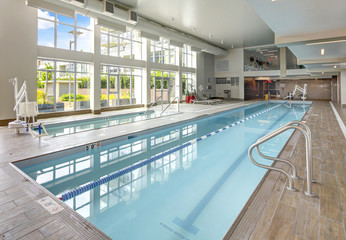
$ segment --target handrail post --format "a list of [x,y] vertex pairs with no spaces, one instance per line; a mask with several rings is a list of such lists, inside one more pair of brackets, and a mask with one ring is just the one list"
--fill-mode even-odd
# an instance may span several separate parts
[[[306,152],[306,171],[307,191],[304,192],[308,196],[315,196],[312,192],[312,165],[313,167],[312,160],[312,149],[311,136],[311,132],[308,126],[304,123],[298,121],[294,121],[284,125],[272,132],[261,138],[257,140],[257,142],[250,146],[249,151],[249,156],[252,162],[256,165],[263,168],[274,170],[278,171],[286,175],[289,181],[288,189],[293,189],[293,185],[292,178],[288,173],[281,169],[261,164],[257,162],[253,159],[252,151],[255,146],[259,154],[259,155],[270,160],[279,161],[285,162],[290,165],[293,169],[293,177],[294,175],[295,169],[294,165],[286,160],[266,156],[262,154],[259,150],[258,146],[264,142],[290,129],[294,129],[298,130],[302,132],[305,138]],[[301,124],[304,128],[292,124]]]
[[179,103],[180,101],[179,97],[175,97],[168,105],[161,113],[160,116],[165,112],[174,101],[176,99],[177,99],[178,109],[178,113],[180,111],[179,107]]

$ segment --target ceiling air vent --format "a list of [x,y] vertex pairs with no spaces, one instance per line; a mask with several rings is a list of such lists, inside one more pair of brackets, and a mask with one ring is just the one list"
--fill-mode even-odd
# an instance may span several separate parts
[[129,22],[134,24],[137,23],[137,19],[138,15],[137,17],[137,12],[136,12],[129,10],[128,13],[128,20]]
[[112,2],[108,1],[104,1],[104,12],[109,15],[113,15],[114,13],[114,4]]

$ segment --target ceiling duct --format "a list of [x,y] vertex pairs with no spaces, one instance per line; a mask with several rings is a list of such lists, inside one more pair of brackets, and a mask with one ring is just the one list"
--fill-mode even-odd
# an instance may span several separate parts
[[99,18],[96,20],[96,24],[103,27],[110,28],[114,29],[114,30],[122,32],[126,32],[126,26],[122,25],[112,22]]
[[75,10],[71,9],[53,4],[53,3],[46,2],[39,0],[26,0],[25,2],[26,6],[28,6],[38,8],[49,11],[56,12],[65,16],[73,18],[75,14]]
[[144,31],[141,31],[140,33],[140,37],[144,37],[153,41],[160,41],[160,36],[154,34],[148,33]]
[[200,48],[196,48],[198,47],[191,46],[191,51],[192,51],[200,53],[202,49]]
[[[213,46],[207,43],[169,28],[147,20],[137,16],[137,23],[134,27],[133,19],[129,19],[129,10],[125,10],[118,7],[114,4],[114,14],[112,15],[104,14],[104,1],[96,0],[44,0],[42,1],[51,3],[68,8],[68,6],[74,5],[74,10],[86,15],[96,18],[101,19],[105,19],[120,25],[125,25],[150,34],[157,36],[161,36],[164,38],[175,41],[190,45],[199,49],[204,52],[207,52],[216,55],[224,55],[228,53],[226,51],[218,47]],[[112,17],[112,20],[108,19]]]
[[174,40],[170,39],[170,41],[169,39],[170,45],[177,47],[183,48],[184,46],[185,45],[181,42]]

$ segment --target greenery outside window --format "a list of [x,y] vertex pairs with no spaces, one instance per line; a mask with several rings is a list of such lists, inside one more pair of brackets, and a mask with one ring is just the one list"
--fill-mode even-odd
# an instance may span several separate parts
[[47,59],[37,59],[37,101],[39,108],[39,112],[46,112],[65,111],[82,109],[86,109],[90,108],[90,87],[89,64],[65,61],[59,61]]
[[142,102],[142,70],[139,68],[126,67],[122,67],[107,65],[101,65],[101,107],[109,107],[123,105],[138,104]]

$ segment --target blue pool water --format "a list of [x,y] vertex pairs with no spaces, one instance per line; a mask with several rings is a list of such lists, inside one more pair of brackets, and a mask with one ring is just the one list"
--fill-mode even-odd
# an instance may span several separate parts
[[[80,194],[64,201],[88,220],[114,239],[221,239],[227,231],[264,175],[266,170],[253,165],[247,155],[248,147],[262,136],[293,120],[301,120],[309,105],[292,104],[291,108],[287,104],[261,103],[216,115],[144,135],[136,136],[129,136],[127,140],[116,142],[93,149],[57,158],[52,160],[31,165],[22,162],[17,164],[24,172],[58,197],[89,184],[92,188],[77,193]],[[263,153],[276,157],[292,132],[286,132],[260,146]],[[119,172],[118,177],[104,182],[97,186],[93,182]],[[205,135],[229,125],[233,126],[213,135]],[[230,125],[243,119],[245,121],[235,125]],[[176,147],[183,145],[181,149],[175,151]],[[259,160],[271,164],[266,159]],[[147,164],[139,165],[140,161]],[[193,140],[199,137],[199,141]]]
[[[117,115],[111,115],[111,116],[95,118],[76,121],[73,121],[61,123],[49,124],[45,125],[46,130],[50,136],[58,136],[76,133],[91,130],[97,129],[129,123],[150,119],[160,117],[161,112],[151,111],[125,114]],[[171,112],[169,113],[164,112],[163,116],[169,114],[175,114]],[[38,131],[38,128],[34,130]]]

